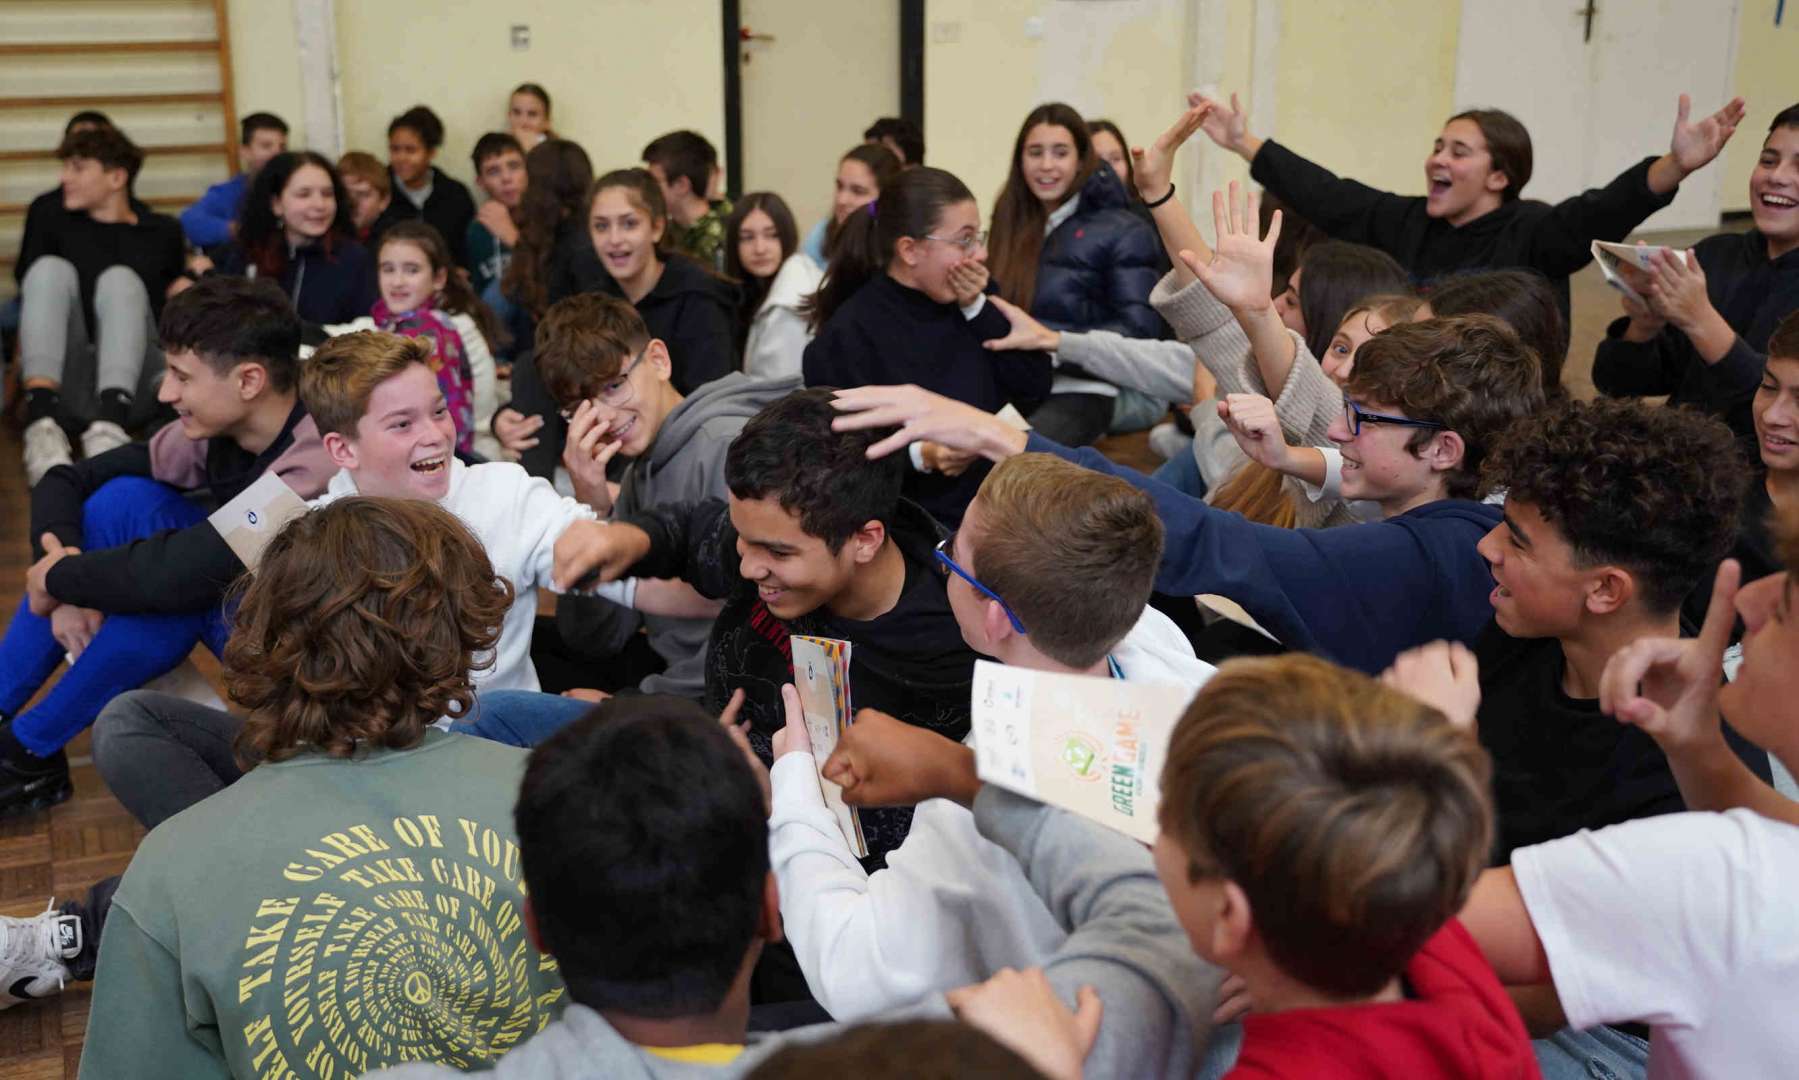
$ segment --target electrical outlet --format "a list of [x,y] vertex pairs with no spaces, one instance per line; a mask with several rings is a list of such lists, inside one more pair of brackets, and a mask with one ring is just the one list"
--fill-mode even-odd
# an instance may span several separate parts
[[510,28],[510,41],[512,49],[516,51],[523,51],[530,49],[531,32],[528,24],[513,24]]

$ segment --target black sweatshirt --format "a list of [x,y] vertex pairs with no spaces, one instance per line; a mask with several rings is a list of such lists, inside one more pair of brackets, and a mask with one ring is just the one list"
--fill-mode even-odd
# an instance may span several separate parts
[[97,279],[104,270],[120,264],[132,270],[144,282],[153,316],[159,316],[169,287],[185,267],[185,240],[178,220],[154,211],[134,197],[129,203],[138,220],[134,224],[97,222],[87,213],[64,210],[60,188],[41,194],[30,204],[14,273],[21,285],[33,261],[44,256],[59,256],[72,263],[77,272],[84,315],[91,334],[93,330],[93,298]]
[[[860,288],[826,323],[802,354],[805,385],[841,388],[910,383],[992,413],[1010,403],[1027,416],[1049,396],[1053,373],[1047,354],[1037,351],[988,352],[981,343],[1008,335],[1011,325],[994,304],[986,303],[972,321],[953,303],[938,303],[920,291],[903,285],[881,272]],[[908,472],[905,493],[947,525],[956,526],[991,466],[980,460],[958,477]]]
[[303,500],[319,496],[335,470],[325,453],[315,424],[296,400],[278,437],[262,452],[254,455],[226,437],[199,441],[186,438],[175,423],[167,426],[148,442],[133,443],[71,465],[56,466],[31,492],[31,536],[34,558],[44,555],[38,537],[49,531],[62,543],[83,548],[82,553],[62,558],[50,571],[47,583],[50,594],[59,601],[108,613],[179,613],[205,610],[218,604],[225,590],[244,567],[209,520],[184,529],[166,530],[118,547],[87,551],[83,530],[83,506],[108,480],[128,476],[152,478],[180,489],[200,492],[214,508],[230,501],[267,471],[275,471]]
[[1658,195],[1648,189],[1647,173],[1655,158],[1647,158],[1620,174],[1603,188],[1591,189],[1554,205],[1519,198],[1459,227],[1426,214],[1426,198],[1382,192],[1354,180],[1343,179],[1270,139],[1264,142],[1251,164],[1251,176],[1333,239],[1366,244],[1388,252],[1422,286],[1451,273],[1524,267],[1543,273],[1557,292],[1565,318],[1571,308],[1567,277],[1588,264],[1592,240],[1620,241],[1646,218],[1672,201],[1673,193]]
[[[468,224],[476,215],[475,203],[468,188],[433,165],[431,171],[432,189],[422,207],[417,207],[407,195],[403,184],[390,170],[391,200],[418,209],[418,216],[438,230],[448,244],[456,264],[466,268],[468,259],[466,240]],[[371,252],[372,256],[378,257],[378,252]]]
[[[1597,699],[1571,699],[1561,687],[1566,660],[1557,639],[1514,639],[1493,622],[1475,644],[1482,694],[1477,720],[1480,741],[1492,757],[1496,829],[1492,865],[1506,865],[1513,849],[1639,818],[1686,810],[1668,760],[1654,740],[1640,728],[1619,722],[1600,712]],[[1770,778],[1769,756],[1745,741],[1726,724],[1723,732],[1732,750],[1764,781]]]
[[1799,248],[1770,261],[1765,236],[1753,231],[1715,235],[1698,242],[1693,251],[1704,273],[1710,303],[1738,335],[1729,352],[1715,364],[1705,364],[1684,332],[1669,325],[1648,343],[1623,340],[1629,317],[1614,321],[1596,350],[1592,378],[1597,389],[1612,396],[1669,395],[1669,404],[1690,404],[1727,421],[1755,461],[1752,401],[1763,374],[1767,341],[1783,316],[1799,308]]
[[[747,696],[740,716],[750,722],[750,742],[763,761],[772,764],[772,737],[786,722],[779,688],[793,680],[790,633],[852,641],[850,676],[853,707],[875,709],[960,742],[969,732],[973,664],[977,656],[966,645],[948,603],[944,579],[937,570],[933,550],[943,533],[921,508],[902,500],[889,522],[889,536],[905,559],[905,584],[893,609],[867,622],[845,619],[822,607],[790,621],[777,618],[763,604],[754,584],[741,576],[736,534],[724,500],[713,499],[691,504],[666,504],[620,520],[643,528],[651,537],[651,553],[629,571],[639,577],[684,578],[702,595],[726,601],[714,623],[706,654],[706,705],[720,711],[733,691],[741,687]],[[884,866],[884,855],[905,838],[913,810],[905,808],[861,812],[872,867]]]

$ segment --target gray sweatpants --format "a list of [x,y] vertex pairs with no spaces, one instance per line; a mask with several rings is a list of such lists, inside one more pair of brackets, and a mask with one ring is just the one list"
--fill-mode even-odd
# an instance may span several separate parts
[[141,399],[140,387],[161,370],[162,360],[150,299],[141,277],[124,265],[103,270],[96,282],[94,300],[95,332],[91,341],[83,311],[76,267],[61,256],[41,256],[32,262],[21,284],[21,377],[55,380],[73,413],[91,415],[93,409],[81,407],[97,398],[101,390],[118,389]]

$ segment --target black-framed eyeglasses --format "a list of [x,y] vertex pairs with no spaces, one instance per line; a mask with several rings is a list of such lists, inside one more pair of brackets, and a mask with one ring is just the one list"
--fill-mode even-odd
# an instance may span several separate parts
[[[622,368],[618,374],[601,386],[594,399],[610,407],[621,407],[630,403],[634,396],[634,385],[630,381],[630,375],[641,362],[647,351],[648,343]],[[565,421],[572,420],[576,408],[565,408],[560,410],[560,414]]]
[[1435,430],[1447,430],[1447,425],[1438,421],[1414,419],[1364,411],[1346,396],[1344,400],[1344,415],[1352,437],[1359,435],[1361,428],[1364,424],[1379,424]]
[[1017,616],[1002,598],[957,564],[949,554],[955,534],[953,533],[936,544],[935,555],[940,567],[946,574],[953,573],[960,577],[980,593],[999,604],[1016,632],[1021,635],[1027,635],[1026,629]]

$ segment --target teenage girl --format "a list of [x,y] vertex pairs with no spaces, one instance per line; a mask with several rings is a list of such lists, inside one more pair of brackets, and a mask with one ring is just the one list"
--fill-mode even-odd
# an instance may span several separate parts
[[432,163],[445,137],[443,123],[430,108],[419,104],[394,118],[388,128],[389,166],[396,198],[403,198],[417,208],[420,216],[450,242],[457,265],[467,266],[466,237],[468,225],[476,213],[475,204],[467,188],[443,172]]
[[[378,295],[370,254],[354,238],[349,196],[330,161],[311,151],[294,151],[275,156],[257,172],[247,192],[236,239],[219,255],[218,271],[274,279],[289,296],[302,321],[318,324],[346,322],[366,313]],[[202,272],[212,266],[202,255],[189,265]]]
[[820,220],[806,236],[801,250],[821,269],[825,267],[834,248],[836,236],[851,213],[877,200],[883,189],[896,179],[904,167],[899,157],[880,143],[865,143],[852,148],[839,161],[834,181],[832,216]]
[[551,100],[548,91],[537,83],[525,82],[515,88],[509,98],[507,127],[526,152],[554,135],[551,125]]
[[778,193],[752,192],[739,199],[726,225],[726,273],[739,282],[742,289],[736,328],[745,373],[758,378],[794,377],[800,373],[802,352],[812,336],[803,307],[806,299],[819,288],[823,271],[797,248],[797,230],[791,211]]

